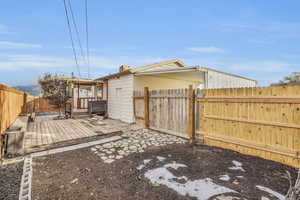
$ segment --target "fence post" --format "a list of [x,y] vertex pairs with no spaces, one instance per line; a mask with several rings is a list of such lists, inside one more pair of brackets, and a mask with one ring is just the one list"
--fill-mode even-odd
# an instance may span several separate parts
[[149,89],[150,88],[146,87],[144,89],[144,118],[145,128],[149,128]]
[[195,129],[195,119],[194,108],[195,100],[193,86],[191,85],[189,85],[188,94],[188,131],[187,129],[188,133],[189,139],[194,140],[194,139],[195,133],[194,135]]
[[27,102],[28,94],[25,92],[24,91],[23,98],[23,113],[27,114]]

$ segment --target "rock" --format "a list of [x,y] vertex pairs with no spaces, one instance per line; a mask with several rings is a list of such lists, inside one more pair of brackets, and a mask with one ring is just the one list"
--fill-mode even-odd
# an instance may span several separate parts
[[93,147],[92,149],[91,147],[91,151],[95,152],[96,150],[97,152],[97,149]]
[[164,161],[166,158],[161,156],[157,156],[156,158],[160,161]]
[[114,159],[108,159],[104,161],[104,162],[109,164],[115,161]]
[[132,150],[136,150],[138,148],[135,146],[130,146],[129,149]]
[[78,182],[78,178],[76,178],[69,183],[73,184]]
[[104,144],[103,147],[106,148],[111,148],[112,146],[112,144],[108,143],[106,144]]

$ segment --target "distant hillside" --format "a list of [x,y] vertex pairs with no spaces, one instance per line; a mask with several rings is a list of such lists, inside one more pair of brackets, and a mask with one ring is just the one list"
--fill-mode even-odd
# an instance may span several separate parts
[[13,87],[16,88],[24,92],[26,92],[30,94],[31,95],[36,96],[40,94],[41,92],[41,87],[40,89],[39,85],[26,85],[22,86],[17,86]]

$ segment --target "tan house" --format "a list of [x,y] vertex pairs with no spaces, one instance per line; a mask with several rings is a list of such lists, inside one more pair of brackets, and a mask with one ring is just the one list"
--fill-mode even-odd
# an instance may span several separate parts
[[218,88],[241,87],[256,87],[256,81],[254,80],[231,74],[222,72],[208,68],[198,66],[194,67],[189,67],[179,60],[174,59],[135,68],[123,65],[119,68],[119,72],[96,79],[104,82],[103,89],[103,98],[107,99],[108,109],[108,115],[110,118],[117,119],[130,123],[134,122],[133,103],[133,91],[138,90],[142,90],[148,86],[150,90],[167,89],[189,88],[187,87],[192,84],[194,88]]

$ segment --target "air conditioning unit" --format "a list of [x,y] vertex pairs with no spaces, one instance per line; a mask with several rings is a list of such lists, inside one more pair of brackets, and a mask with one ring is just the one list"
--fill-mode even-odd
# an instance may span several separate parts
[[105,100],[98,100],[96,101],[90,101],[88,104],[88,110],[89,114],[94,114],[105,115],[106,113],[106,109],[107,105],[106,107],[107,101]]

